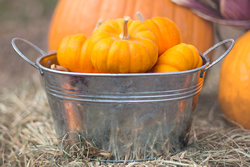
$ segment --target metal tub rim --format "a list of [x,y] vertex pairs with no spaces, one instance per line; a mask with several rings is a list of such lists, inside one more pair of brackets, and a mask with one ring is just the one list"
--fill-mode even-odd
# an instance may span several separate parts
[[[42,75],[44,74],[43,70],[54,73],[67,75],[80,76],[94,76],[103,77],[107,76],[122,77],[128,77],[149,76],[157,76],[174,75],[178,75],[192,73],[196,72],[200,70],[200,78],[203,78],[203,73],[216,64],[220,61],[230,52],[234,45],[235,41],[232,39],[227,39],[217,43],[207,50],[202,54],[200,53],[201,58],[202,56],[203,62],[203,66],[200,67],[195,69],[183,71],[176,72],[158,73],[146,73],[148,72],[142,73],[85,73],[69,72],[65,72],[53,70],[45,67],[40,63],[43,58],[54,55],[54,57],[57,52],[58,51],[47,53],[47,54],[42,50],[38,47],[32,43],[24,39],[17,37],[16,37],[12,39],[11,43],[14,49],[19,55],[20,56],[31,65],[40,71],[41,76]],[[21,41],[27,44],[40,53],[42,56],[38,57],[35,64],[34,62],[33,62],[28,58],[20,51],[16,45],[15,41]],[[232,42],[230,46],[221,56],[211,63],[209,59],[206,55],[212,51],[216,48],[228,42]]]
[[200,53],[200,57],[201,56],[203,61],[203,65],[201,67],[189,70],[183,71],[173,72],[155,73],[151,72],[137,73],[91,73],[73,72],[59,71],[48,68],[42,65],[41,62],[44,59],[51,56],[54,56],[58,53],[56,52],[52,52],[45,55],[43,55],[37,58],[36,63],[36,64],[39,68],[40,69],[48,72],[66,75],[81,76],[89,76],[108,77],[127,77],[150,76],[156,76],[175,75],[179,75],[197,72],[197,71],[201,71],[207,67],[210,63],[210,59],[207,56]]

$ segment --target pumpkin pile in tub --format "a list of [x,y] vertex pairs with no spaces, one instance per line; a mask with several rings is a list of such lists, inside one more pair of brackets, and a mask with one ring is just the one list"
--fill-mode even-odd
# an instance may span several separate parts
[[181,35],[179,30],[175,23],[168,18],[160,17],[156,17],[147,20],[135,21],[126,16],[115,20],[109,20],[96,28],[89,40],[85,34],[78,34],[65,37],[60,44],[58,49],[57,56],[59,65],[54,65],[50,67],[53,69],[63,71],[86,73],[144,73],[151,72],[155,73],[164,72],[176,72],[194,69],[202,66],[202,60],[197,49],[193,45],[181,43]]

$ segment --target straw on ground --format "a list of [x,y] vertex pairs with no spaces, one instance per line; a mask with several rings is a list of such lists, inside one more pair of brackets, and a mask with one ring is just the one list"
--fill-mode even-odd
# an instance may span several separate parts
[[[196,109],[196,113],[190,136],[189,146],[183,151],[173,156],[166,156],[152,161],[144,162],[127,162],[116,164],[94,161],[90,161],[88,157],[91,152],[86,153],[86,148],[79,148],[79,156],[74,157],[66,150],[59,149],[58,145],[59,143],[56,138],[53,123],[45,93],[36,76],[34,79],[21,84],[16,90],[4,89],[0,89],[0,165],[3,166],[88,166],[122,166],[126,167],[133,166],[195,166],[250,166],[250,131],[239,127],[231,127],[220,114],[216,100],[212,107],[205,109],[201,107]],[[105,155],[107,153],[100,152]]]

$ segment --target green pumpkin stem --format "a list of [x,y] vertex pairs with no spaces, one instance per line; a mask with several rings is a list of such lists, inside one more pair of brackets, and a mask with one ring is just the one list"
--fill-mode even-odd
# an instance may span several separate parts
[[95,28],[93,32],[94,33],[98,27],[102,24],[102,19],[99,19],[96,24]]
[[124,16],[123,26],[122,29],[122,33],[120,34],[120,38],[124,40],[126,40],[130,38],[129,34],[128,33],[128,24],[127,26],[129,19],[130,21],[130,17],[128,16]]
[[145,19],[141,12],[138,11],[136,14],[138,19],[139,19],[140,22],[144,22],[145,20]]

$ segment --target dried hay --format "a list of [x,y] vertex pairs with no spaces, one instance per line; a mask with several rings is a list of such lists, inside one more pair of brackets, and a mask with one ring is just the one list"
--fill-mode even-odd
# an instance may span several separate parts
[[[75,157],[65,150],[59,149],[55,134],[54,128],[45,93],[36,76],[31,81],[21,84],[15,90],[5,89],[0,90],[0,153],[0,164],[3,166],[88,166],[166,166],[250,166],[250,131],[242,128],[231,127],[219,112],[216,100],[211,107],[198,105],[191,133],[189,145],[185,150],[173,156],[162,157],[153,161],[143,162],[136,162],[108,163],[96,161],[90,161],[88,158],[93,151],[85,148],[79,148],[79,154]],[[200,104],[207,103],[201,99],[199,101]]]

